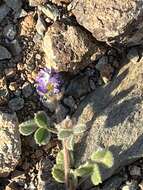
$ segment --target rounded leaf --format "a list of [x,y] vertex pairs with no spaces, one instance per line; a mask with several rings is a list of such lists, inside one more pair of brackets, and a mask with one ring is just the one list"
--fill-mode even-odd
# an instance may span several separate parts
[[71,137],[69,136],[73,135],[73,130],[71,129],[60,129],[58,133],[58,139],[60,140],[64,140],[66,138]]
[[56,159],[56,164],[59,165],[63,165],[64,167],[64,157],[63,150],[59,151],[61,152],[58,152]]
[[54,165],[53,169],[52,167],[52,175],[55,180],[60,183],[64,183],[65,179],[64,178],[64,170],[60,169],[61,168],[57,165]]
[[49,120],[46,113],[44,111],[40,111],[36,113],[34,118],[36,123],[39,127],[46,128],[47,128],[48,124],[49,124]]
[[95,186],[100,184],[101,182],[102,184],[101,174],[99,168],[97,164],[95,164],[94,167],[93,172],[91,176],[91,180],[92,182]]
[[51,133],[50,135],[49,131],[46,131],[48,130],[44,128],[41,128],[37,129],[37,130],[34,135],[35,140],[37,144],[42,145],[46,145],[49,141],[51,137]]
[[[59,165],[63,166],[64,169],[64,154],[62,149],[57,155],[56,160],[56,164]],[[73,152],[71,151],[69,151],[70,161],[70,165],[73,166],[74,164]]]
[[71,135],[68,139],[67,137],[66,143],[68,151],[69,150],[73,150],[74,146],[74,135]]
[[89,163],[86,163],[84,164],[80,166],[78,166],[80,167],[75,170],[76,175],[81,177],[90,175],[91,173],[92,175],[93,169],[93,165]]
[[85,124],[79,124],[75,126],[73,130],[74,130],[74,134],[80,134],[86,131],[86,129],[87,129]]
[[19,125],[19,131],[22,135],[26,136],[30,135],[37,129],[37,125],[36,125],[34,120],[29,120],[25,122],[24,122]]
[[91,160],[96,162],[104,164],[106,167],[111,168],[113,166],[114,160],[112,153],[108,150],[106,149],[100,149],[96,151],[91,155]]

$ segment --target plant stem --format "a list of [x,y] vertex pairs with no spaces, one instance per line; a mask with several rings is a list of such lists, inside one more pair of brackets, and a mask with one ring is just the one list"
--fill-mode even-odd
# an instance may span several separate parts
[[[75,186],[72,182],[69,175],[70,174],[71,162],[70,157],[70,153],[67,147],[67,141],[65,138],[62,143],[63,143],[63,147],[64,159],[64,168],[65,178],[65,182],[66,190],[76,190],[75,187]],[[67,120],[65,120],[64,125],[65,128],[72,128],[71,122],[72,121],[67,118]]]
[[71,190],[73,189],[69,189],[69,177],[70,163],[69,153],[67,148],[66,147],[66,140],[63,140],[63,144],[64,158],[64,166],[65,180],[66,190]]

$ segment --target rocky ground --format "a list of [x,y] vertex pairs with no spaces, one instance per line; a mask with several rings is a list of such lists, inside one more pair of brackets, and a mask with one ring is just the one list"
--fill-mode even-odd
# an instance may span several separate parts
[[[40,147],[34,142],[33,138],[20,136],[18,129],[18,124],[33,117],[36,112],[44,109],[54,122],[59,122],[67,116],[76,117],[78,122],[83,122],[88,124],[89,130],[88,134],[81,139],[81,145],[77,147],[76,154],[77,162],[84,161],[95,148],[99,145],[111,148],[116,159],[115,166],[108,172],[103,170],[103,178],[105,181],[98,187],[93,187],[87,181],[78,190],[143,190],[143,162],[141,158],[143,153],[142,122],[142,105],[143,47],[142,42],[143,36],[142,32],[143,4],[141,1],[129,0],[124,3],[120,0],[118,2],[110,0],[107,6],[106,0],[54,0],[50,1],[46,0],[1,0],[0,3],[0,190],[60,190],[64,189],[63,185],[57,184],[51,176],[51,169],[55,161],[56,154],[60,150],[61,146],[60,142],[54,136],[48,145]],[[59,98],[58,105],[55,105],[52,99],[47,102],[41,102],[35,88],[35,77],[40,69],[51,66],[62,73],[64,80],[63,93]],[[59,119],[59,114],[63,117]]]

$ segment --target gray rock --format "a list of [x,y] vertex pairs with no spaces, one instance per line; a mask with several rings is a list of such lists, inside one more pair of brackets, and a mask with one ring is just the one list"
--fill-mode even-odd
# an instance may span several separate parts
[[[97,187],[90,189],[93,190],[117,190],[123,182],[124,180],[125,179],[121,177],[116,175],[117,176],[112,176],[111,178],[106,181],[105,182],[102,187],[98,189]],[[82,190],[84,190],[84,187],[82,187]]]
[[104,66],[104,65],[108,64],[108,57],[106,56],[102,56],[99,60],[95,67],[96,67],[97,70],[101,71]]
[[22,87],[22,92],[25,98],[27,98],[33,94],[33,90],[32,86],[29,82],[25,82]]
[[9,42],[8,43],[9,48],[11,52],[14,56],[16,56],[20,54],[22,50],[18,40],[16,39],[13,40]]
[[69,84],[65,92],[66,95],[72,96],[76,98],[80,98],[80,97],[85,95],[86,94],[90,91],[90,88],[88,78],[87,76],[78,76],[74,78]]
[[101,170],[102,172],[103,179],[106,179],[113,174],[116,170],[118,168],[128,164],[142,157],[143,155],[143,124],[143,98],[142,94],[143,90],[143,77],[142,79],[143,71],[143,62],[141,61],[136,63],[130,62],[124,66],[120,71],[117,77],[110,83],[104,86],[97,89],[92,93],[82,102],[77,111],[73,117],[76,117],[78,123],[83,123],[87,124],[87,128],[88,130],[80,139],[81,142],[77,148],[78,155],[76,154],[77,158],[76,159],[78,164],[88,159],[94,150],[96,150],[99,146],[108,147],[113,153],[115,160],[114,166],[110,170],[104,169]]
[[56,119],[56,123],[60,123],[63,119],[65,119],[68,113],[68,109],[61,104],[59,103],[56,108],[55,113],[52,118],[53,118],[54,122]]
[[4,29],[3,33],[6,38],[10,40],[14,40],[14,39],[16,35],[16,27],[12,24],[8,24]]
[[11,55],[9,51],[4,47],[0,45],[0,60],[9,59],[11,58]]
[[143,32],[143,26],[142,22],[143,14],[143,1],[133,0],[129,0],[125,2],[121,0],[116,1],[114,0],[109,0],[107,4],[107,0],[98,1],[100,0],[93,0],[87,1],[83,0],[77,1],[78,0],[73,0],[69,6],[69,9],[72,9],[72,13],[75,15],[77,20],[79,24],[83,26],[92,33],[95,38],[100,41],[115,41],[120,43],[124,43],[129,45],[133,45],[142,43]]
[[18,11],[22,6],[22,1],[20,0],[4,0],[8,7],[13,9],[14,11]]
[[0,177],[4,177],[8,176],[9,173],[14,170],[19,161],[21,153],[21,145],[20,134],[18,130],[18,122],[17,118],[15,114],[4,113],[0,112]]
[[53,67],[55,70],[60,71],[67,71],[73,73],[77,73],[84,68],[89,64],[94,61],[98,59],[99,57],[105,53],[106,49],[105,47],[95,40],[93,38],[89,33],[85,31],[79,26],[75,26],[67,25],[61,22],[56,21],[52,26],[48,27],[48,31],[47,31],[43,40],[43,49],[45,53],[46,57],[46,63],[47,67]]
[[53,164],[50,159],[46,158],[45,158],[41,160],[39,165],[38,174],[38,190],[64,190],[64,185],[62,184],[57,183],[52,177],[51,174],[51,170],[53,166]]
[[124,178],[118,176],[114,176],[112,177],[108,180],[106,181],[101,190],[117,190],[123,182]]
[[10,8],[5,4],[4,4],[0,6],[0,22],[5,18],[10,10]]
[[139,54],[137,48],[131,48],[128,53],[127,56],[128,59],[132,62],[137,62],[139,59]]
[[10,100],[8,105],[11,110],[16,111],[21,110],[24,106],[24,102],[23,98],[17,97],[15,98],[14,98]]
[[73,97],[71,96],[64,98],[63,102],[65,102],[63,103],[69,107],[71,111],[74,111],[77,107],[76,103]]

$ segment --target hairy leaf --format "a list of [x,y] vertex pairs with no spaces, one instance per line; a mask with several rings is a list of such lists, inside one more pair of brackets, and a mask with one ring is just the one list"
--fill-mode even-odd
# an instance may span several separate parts
[[46,131],[48,130],[44,128],[41,128],[37,129],[37,130],[34,135],[35,140],[37,144],[42,145],[46,145],[49,141],[51,137],[51,135],[49,131]]
[[56,164],[59,165],[64,165],[64,157],[63,150],[59,151],[61,152],[58,152],[56,159]]
[[[64,154],[62,149],[57,155],[56,160],[56,164],[59,165],[63,166],[64,169]],[[70,161],[70,165],[73,166],[74,165],[73,152],[71,151],[69,151]]]
[[93,165],[87,162],[88,163],[82,164],[84,165],[78,166],[80,167],[75,170],[76,175],[82,177],[82,176],[86,176],[90,175],[93,171]]
[[66,143],[67,141],[67,149],[69,150],[73,150],[74,146],[74,135],[72,135],[68,138],[67,139]]
[[58,133],[58,139],[60,140],[64,140],[64,139],[69,137],[73,134],[73,130],[71,129],[60,129]]
[[27,136],[32,134],[37,128],[37,126],[34,120],[29,120],[25,122],[24,122],[19,125],[19,130],[21,134]]
[[80,134],[86,131],[86,125],[84,124],[79,124],[75,126],[73,130],[74,130],[74,134]]
[[91,155],[91,159],[92,161],[96,161],[96,162],[104,164],[105,166],[109,168],[113,166],[114,160],[112,153],[108,150],[104,149],[100,149],[102,150],[98,150]]
[[40,111],[35,114],[35,118],[34,118],[36,123],[39,127],[46,128],[47,128],[47,127],[49,124],[49,120],[46,113],[44,111]]
[[54,165],[54,167],[52,169],[52,175],[55,180],[60,183],[64,183],[65,179],[64,181],[64,170],[61,170],[59,166],[60,165]]
[[94,167],[93,172],[91,176],[91,180],[92,182],[95,186],[100,184],[101,182],[102,184],[101,174],[99,168],[97,164],[95,164]]

